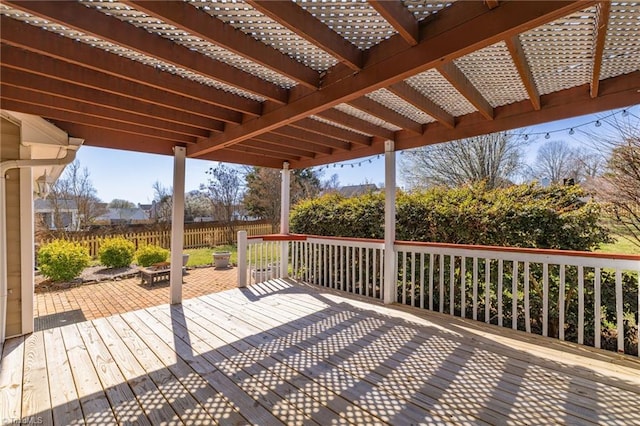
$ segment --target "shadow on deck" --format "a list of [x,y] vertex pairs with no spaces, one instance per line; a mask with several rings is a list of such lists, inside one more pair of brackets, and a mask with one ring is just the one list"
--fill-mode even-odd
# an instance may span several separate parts
[[9,340],[5,345],[0,376],[0,406],[9,408],[4,421],[17,419],[69,424],[88,422],[96,424],[178,422],[276,424],[386,423],[394,425],[428,423],[476,424],[605,423],[631,424],[640,422],[636,409],[640,396],[640,367],[636,360],[590,349],[583,351],[572,344],[553,345],[546,339],[405,307],[388,307],[372,301],[275,279],[244,289],[236,289],[187,300],[181,305],[164,305],[38,332],[28,337]]

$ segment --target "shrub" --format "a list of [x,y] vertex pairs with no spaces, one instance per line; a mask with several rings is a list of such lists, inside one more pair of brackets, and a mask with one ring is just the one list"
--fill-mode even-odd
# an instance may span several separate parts
[[138,265],[145,267],[149,266],[155,263],[164,262],[168,257],[169,251],[161,247],[154,245],[146,245],[137,250],[136,257]]
[[132,262],[135,254],[135,245],[131,242],[121,237],[115,238],[106,238],[101,244],[98,254],[99,259],[102,265],[113,268],[129,266]]
[[38,253],[38,257],[39,269],[42,274],[54,281],[68,281],[78,276],[82,270],[88,266],[91,259],[87,249],[78,243],[59,239],[51,242],[41,247]]
[[[607,230],[599,224],[601,214],[599,205],[592,202],[584,202],[584,191],[576,186],[555,186],[543,188],[533,184],[517,185],[502,189],[488,190],[483,184],[450,189],[434,188],[421,192],[398,194],[396,202],[397,212],[396,219],[398,240],[523,247],[580,250],[593,250],[600,244],[609,240]],[[331,194],[316,199],[303,201],[294,207],[291,214],[291,232],[319,235],[364,238],[384,238],[384,194],[371,194],[350,198]]]

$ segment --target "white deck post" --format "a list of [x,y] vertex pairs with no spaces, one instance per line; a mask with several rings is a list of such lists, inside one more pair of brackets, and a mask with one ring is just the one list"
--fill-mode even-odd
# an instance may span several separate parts
[[238,231],[237,234],[238,249],[237,256],[238,263],[237,270],[237,279],[238,287],[242,288],[247,286],[247,231]]
[[173,188],[172,209],[171,236],[171,261],[170,284],[170,304],[177,304],[181,303],[182,297],[182,283],[183,277],[182,260],[184,237],[184,203],[185,181],[185,166],[186,148],[175,146],[174,151]]
[[384,244],[385,248],[384,255],[384,276],[383,301],[385,304],[394,303],[396,300],[396,287],[395,256],[394,245],[396,230],[396,210],[395,206],[396,176],[395,149],[393,141],[385,141],[385,223]]
[[[290,176],[289,163],[284,161],[281,173],[281,207],[280,230],[280,234],[289,234],[290,195]],[[281,268],[280,275],[283,279],[288,277],[288,250],[289,246],[287,241],[281,241],[280,244],[281,251],[280,256],[280,266]]]

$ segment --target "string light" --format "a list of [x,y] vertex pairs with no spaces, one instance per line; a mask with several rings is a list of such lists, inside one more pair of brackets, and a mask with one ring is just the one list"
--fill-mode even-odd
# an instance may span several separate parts
[[[597,127],[602,127],[603,122],[607,123],[607,119],[619,114],[623,117],[631,116],[639,120],[640,118],[627,109],[623,109],[622,111],[616,111],[609,114],[598,119],[587,122],[571,127],[543,132],[531,132],[523,134],[521,133],[513,133],[505,132],[507,136],[522,137],[525,141],[529,140],[531,136],[544,136],[544,139],[549,140],[553,134],[568,132],[569,135],[575,135],[577,129],[594,124]],[[327,165],[320,167],[320,170],[331,167],[336,168],[338,164],[342,168],[349,166],[354,169],[356,165],[359,167],[366,163],[372,164],[374,159],[379,160],[382,155],[378,154],[371,157],[348,163],[334,163],[331,165]],[[416,154],[415,151],[407,150],[405,151],[399,151],[401,155]]]

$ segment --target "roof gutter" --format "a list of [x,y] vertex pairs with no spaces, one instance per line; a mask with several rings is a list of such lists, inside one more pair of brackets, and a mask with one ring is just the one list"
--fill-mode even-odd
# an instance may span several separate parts
[[6,325],[7,303],[8,289],[7,260],[6,211],[6,174],[9,170],[22,168],[42,166],[64,166],[70,164],[76,157],[77,146],[66,146],[66,156],[62,158],[41,159],[6,160],[0,163],[0,347],[4,342],[6,335]]

